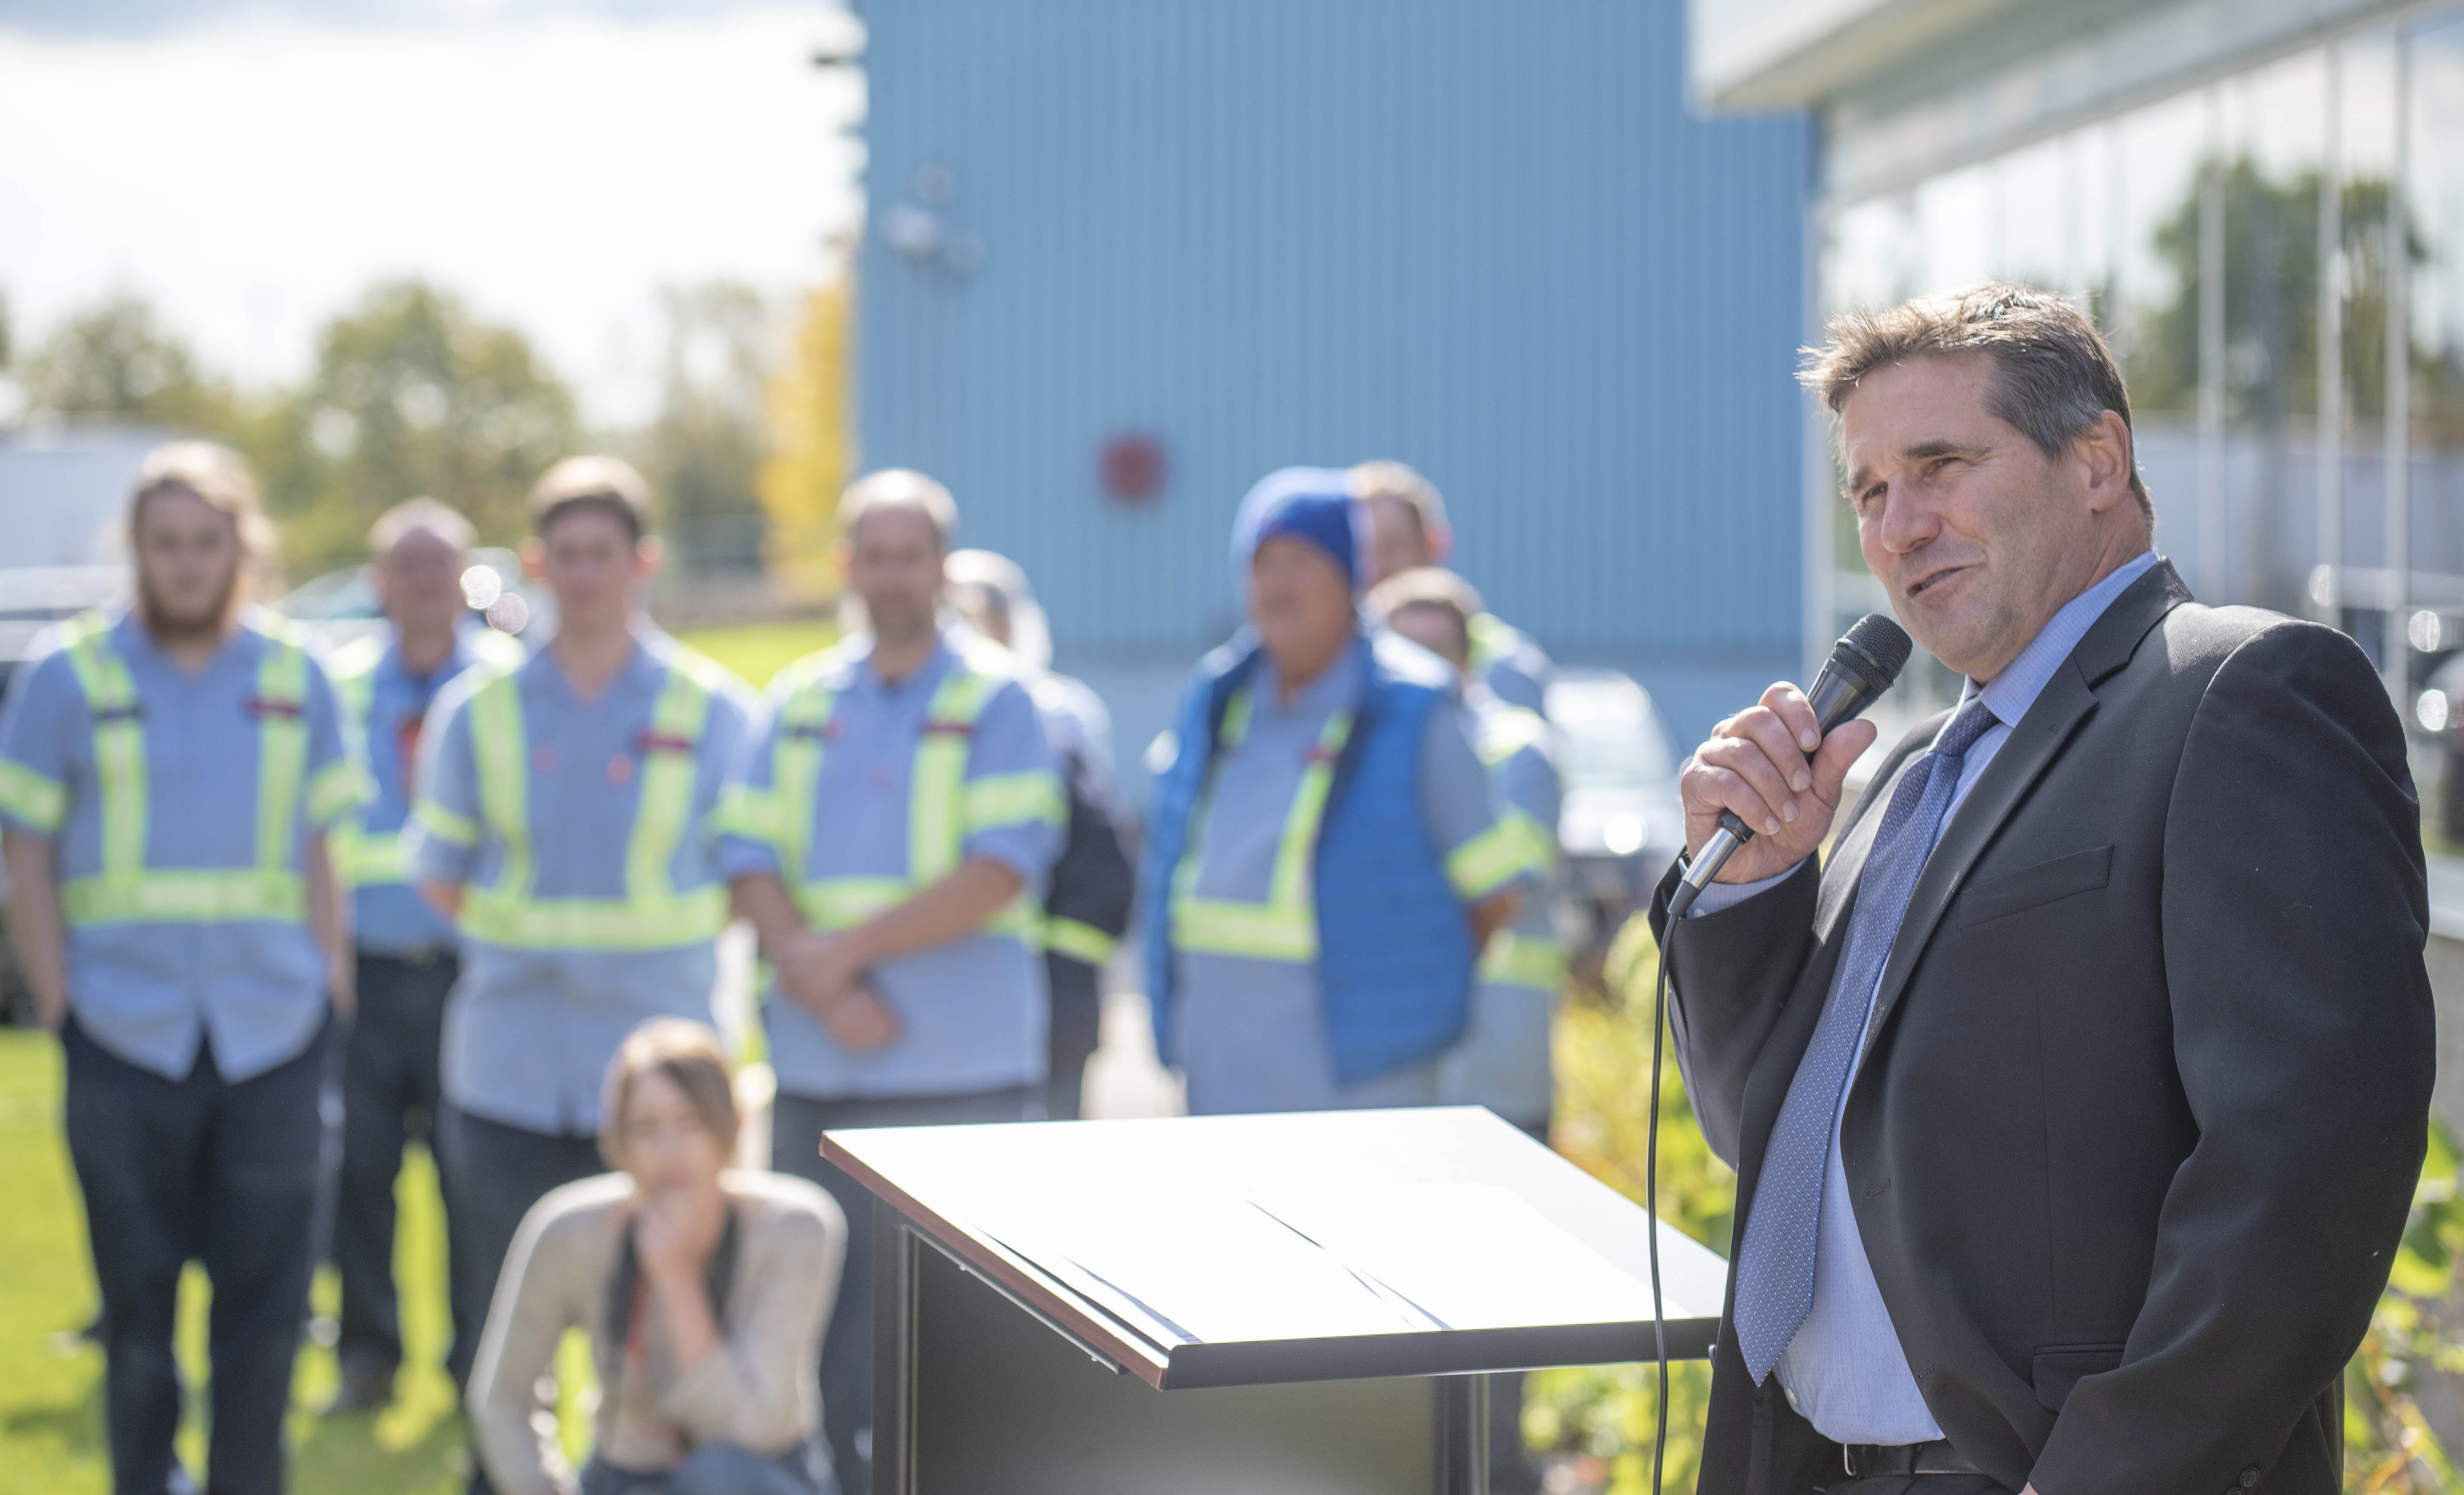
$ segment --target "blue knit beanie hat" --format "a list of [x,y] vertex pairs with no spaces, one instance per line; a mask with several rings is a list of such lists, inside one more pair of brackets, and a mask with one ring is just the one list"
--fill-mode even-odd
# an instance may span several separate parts
[[1306,539],[1321,548],[1346,576],[1356,595],[1361,591],[1369,547],[1366,514],[1351,494],[1348,472],[1337,469],[1288,467],[1269,474],[1251,489],[1241,505],[1232,535],[1232,560],[1236,593],[1243,596],[1256,549],[1268,539],[1286,536]]

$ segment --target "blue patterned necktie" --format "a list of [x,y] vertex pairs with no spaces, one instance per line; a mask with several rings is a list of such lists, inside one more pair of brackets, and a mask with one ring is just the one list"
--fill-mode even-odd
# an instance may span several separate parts
[[1815,1031],[1793,1079],[1767,1148],[1737,1267],[1736,1327],[1740,1351],[1755,1384],[1761,1385],[1810,1312],[1814,1293],[1818,1223],[1832,1132],[1883,965],[1956,788],[1965,753],[1997,720],[1980,699],[1971,699],[1901,777],[1883,814],[1860,878],[1846,946]]

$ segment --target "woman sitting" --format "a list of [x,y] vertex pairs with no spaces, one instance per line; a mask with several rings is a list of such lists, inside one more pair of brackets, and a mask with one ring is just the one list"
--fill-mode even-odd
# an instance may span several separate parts
[[[728,1169],[739,1126],[725,1059],[709,1028],[682,1020],[656,1020],[635,1030],[616,1053],[605,1081],[600,1149],[619,1171],[550,1192],[525,1217],[501,1273],[468,1392],[475,1449],[501,1495],[834,1495],[820,1432],[816,1358],[845,1254],[846,1225],[838,1206],[820,1188],[789,1176]],[[588,1330],[600,1384],[593,1455],[577,1481],[561,1458],[537,1395],[567,1329]]]

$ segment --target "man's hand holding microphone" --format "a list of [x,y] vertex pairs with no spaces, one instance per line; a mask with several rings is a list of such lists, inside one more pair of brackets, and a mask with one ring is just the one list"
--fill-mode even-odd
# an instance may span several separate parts
[[1891,619],[1869,614],[1837,644],[1810,693],[1785,682],[1772,685],[1752,709],[1723,720],[1685,764],[1679,780],[1685,820],[1687,869],[1669,904],[1669,916],[1681,917],[1708,882],[1749,883],[1782,874],[1816,849],[1832,825],[1850,766],[1875,742],[1879,730],[1857,715],[1893,684],[1913,649],[1908,636]]

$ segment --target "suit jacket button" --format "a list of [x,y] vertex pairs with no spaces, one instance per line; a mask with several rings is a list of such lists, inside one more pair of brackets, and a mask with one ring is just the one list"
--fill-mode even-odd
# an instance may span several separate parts
[[2238,1477],[2240,1487],[2245,1490],[2255,1487],[2259,1479],[2259,1471],[2255,1465],[2245,1468]]

